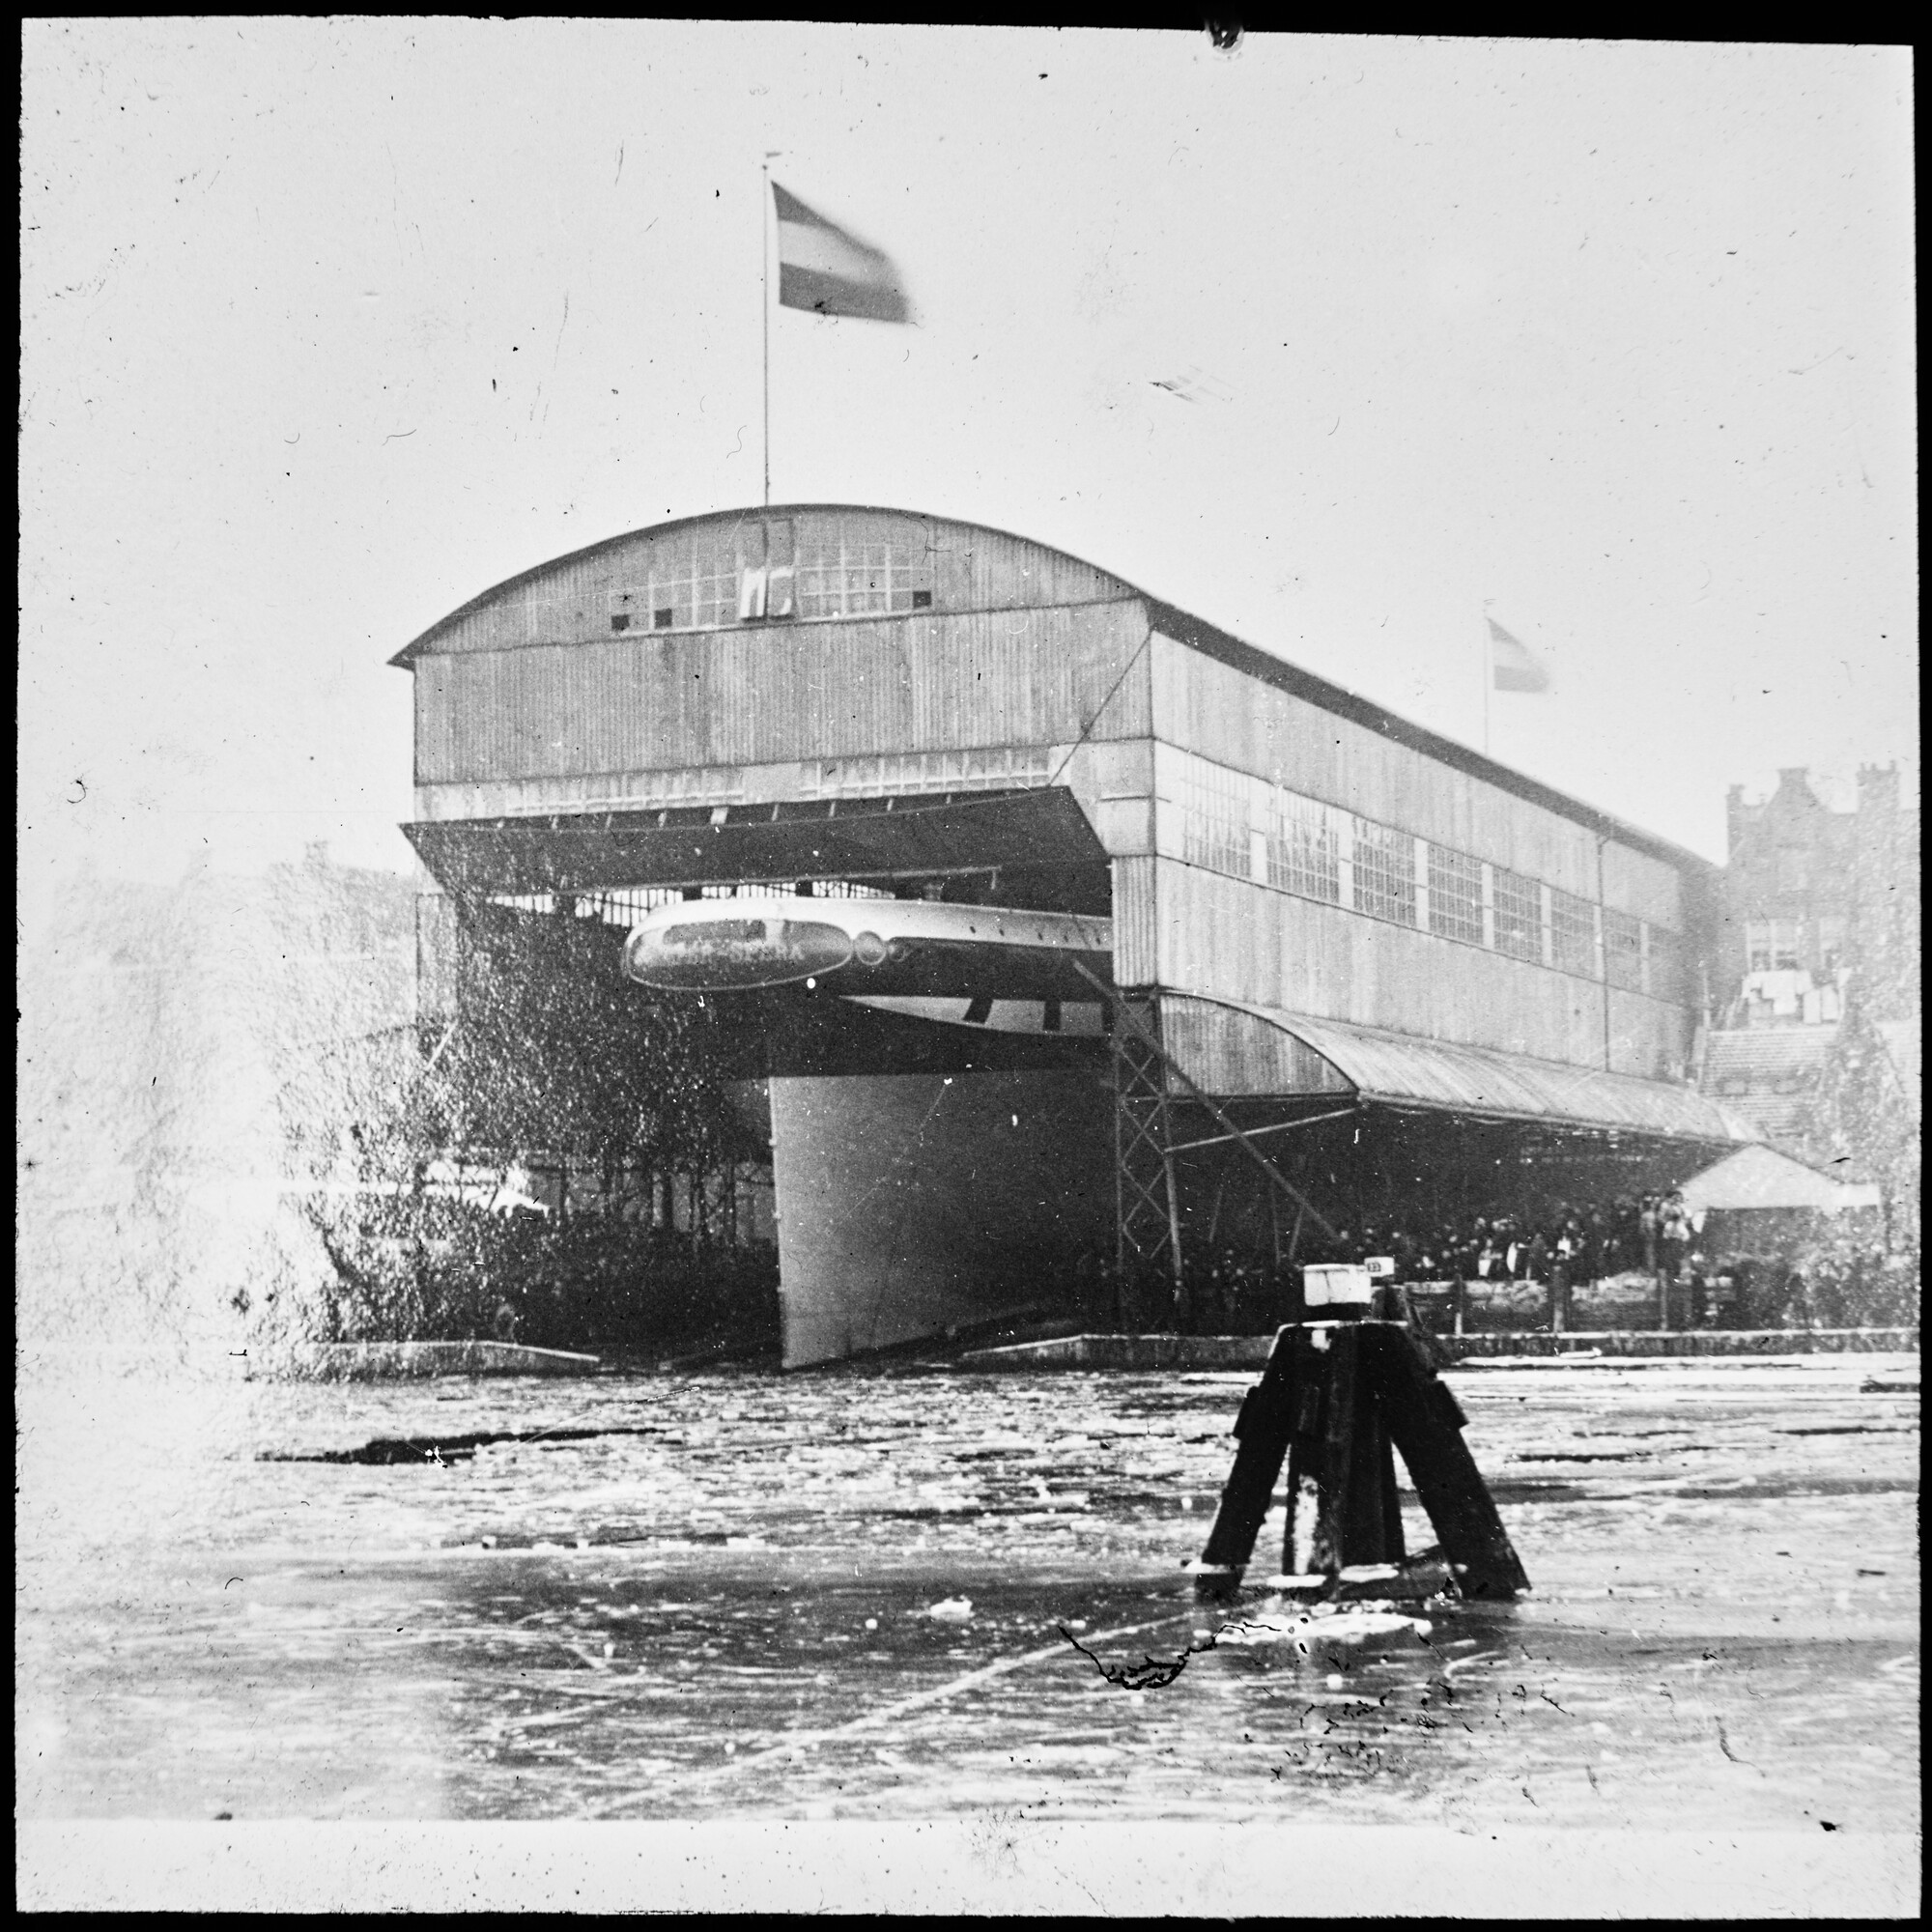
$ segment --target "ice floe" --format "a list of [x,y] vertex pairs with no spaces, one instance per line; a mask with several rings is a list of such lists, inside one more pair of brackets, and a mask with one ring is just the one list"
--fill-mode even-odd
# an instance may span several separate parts
[[1318,1605],[1308,1611],[1254,1616],[1225,1623],[1216,1634],[1217,1645],[1250,1645],[1292,1644],[1305,1655],[1316,1644],[1352,1643],[1408,1632],[1425,1638],[1433,1628],[1429,1620],[1403,1614],[1382,1603],[1369,1602],[1339,1606]]

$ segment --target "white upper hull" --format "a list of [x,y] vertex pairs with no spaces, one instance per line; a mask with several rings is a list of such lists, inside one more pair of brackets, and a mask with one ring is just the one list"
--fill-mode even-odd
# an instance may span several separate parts
[[[1067,1016],[1071,1006],[1099,1008],[1098,995],[1075,964],[1111,984],[1112,923],[1106,918],[917,900],[761,895],[676,902],[658,908],[632,929],[624,948],[625,976],[661,991],[728,991],[801,982],[877,1006],[887,1003],[922,1017],[985,1025],[978,1009],[989,1003],[1038,1007],[1040,1025],[1002,1024],[1001,1031],[1099,1031]],[[964,1004],[976,1009],[972,1018],[949,1010]]]

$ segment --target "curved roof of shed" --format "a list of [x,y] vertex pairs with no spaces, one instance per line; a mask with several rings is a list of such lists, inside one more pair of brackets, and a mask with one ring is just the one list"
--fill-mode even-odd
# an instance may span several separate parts
[[489,607],[493,602],[563,567],[584,562],[646,536],[655,536],[702,525],[734,525],[753,519],[838,514],[899,517],[1001,537],[1065,559],[1115,581],[1122,597],[1145,596],[1137,587],[1096,565],[1033,538],[991,526],[895,506],[827,502],[801,502],[716,511],[642,526],[551,558],[489,587],[427,628],[388,661],[392,665],[407,668],[416,655],[463,619]]
[[1071,561],[1118,584],[1121,596],[1138,598],[1147,606],[1153,627],[1180,643],[1515,796],[1557,813],[1606,838],[1709,878],[1720,869],[1702,856],[1638,828],[1435,732],[1163,601],[1103,567],[1020,533],[896,506],[815,502],[753,506],[711,512],[642,526],[548,559],[493,585],[427,628],[388,661],[405,668],[446,630],[498,599],[564,566],[583,562],[643,537],[707,524],[730,525],[753,518],[841,513],[903,517],[1007,539]]

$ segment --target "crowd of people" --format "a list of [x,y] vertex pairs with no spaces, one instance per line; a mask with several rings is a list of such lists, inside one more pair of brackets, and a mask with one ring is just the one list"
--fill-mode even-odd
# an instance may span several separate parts
[[[1499,1214],[1400,1223],[1367,1219],[1327,1237],[1304,1238],[1295,1263],[1274,1265],[1231,1247],[1189,1256],[1186,1321],[1201,1332],[1260,1332],[1284,1320],[1300,1319],[1300,1264],[1390,1261],[1398,1284],[1449,1284],[1471,1290],[1516,1283],[1542,1286],[1567,1326],[1573,1292],[1616,1276],[1642,1275],[1667,1293],[1688,1295],[1683,1317],[1694,1321],[1722,1321],[1739,1311],[1725,1304],[1729,1281],[1715,1274],[1695,1246],[1699,1221],[1679,1194],[1624,1195],[1605,1204],[1554,1203],[1546,1213]],[[1101,1317],[1129,1326],[1163,1326],[1173,1291],[1155,1272],[1145,1279],[1117,1279],[1113,1269],[1094,1264],[1083,1288]]]
[[1526,1281],[1580,1287],[1616,1274],[1637,1271],[1674,1281],[1681,1275],[1700,1223],[1679,1193],[1621,1196],[1606,1205],[1580,1206],[1558,1201],[1544,1214],[1456,1217],[1423,1228],[1368,1220],[1304,1255],[1307,1260],[1360,1262],[1378,1256],[1394,1261],[1396,1281]]

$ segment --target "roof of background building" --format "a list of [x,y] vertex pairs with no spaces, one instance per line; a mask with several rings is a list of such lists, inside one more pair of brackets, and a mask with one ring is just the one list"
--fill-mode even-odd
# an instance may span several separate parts
[[1805,1113],[1838,1032],[1837,1025],[1769,1027],[1715,1032],[1708,1037],[1700,1090],[1747,1120],[1770,1139],[1788,1139],[1802,1130]]

